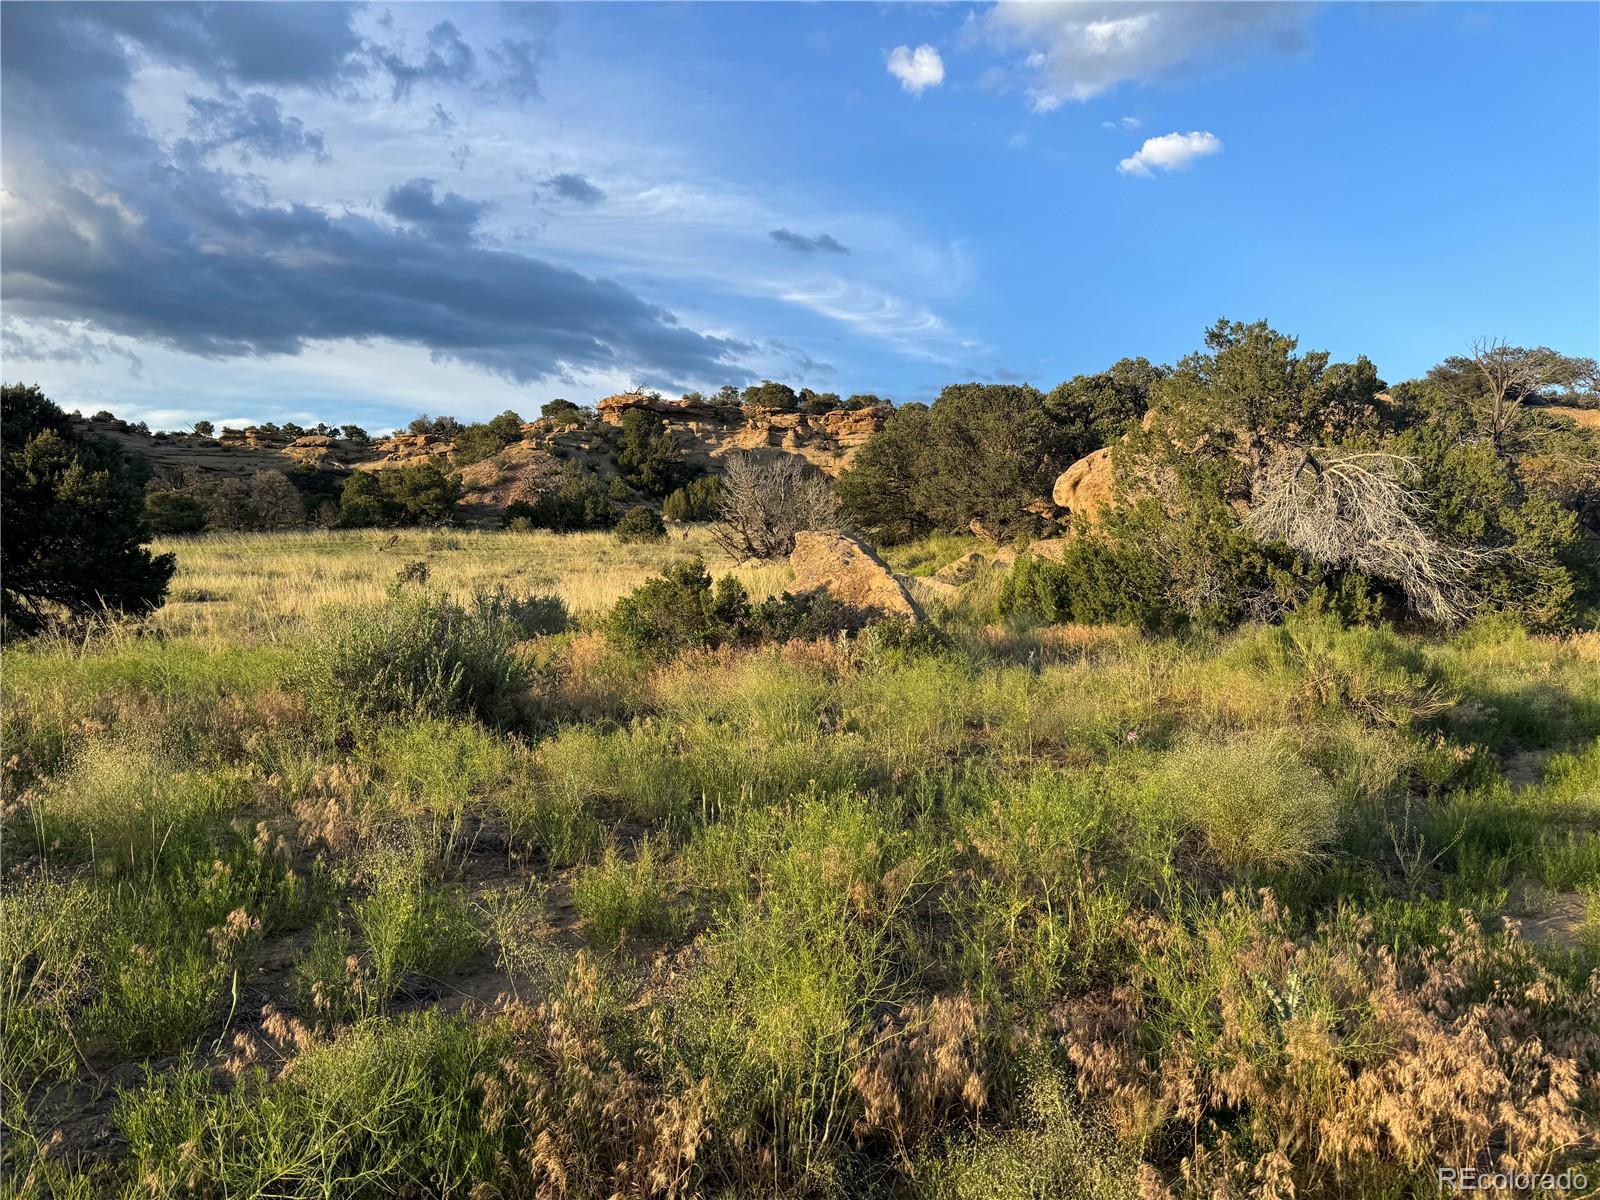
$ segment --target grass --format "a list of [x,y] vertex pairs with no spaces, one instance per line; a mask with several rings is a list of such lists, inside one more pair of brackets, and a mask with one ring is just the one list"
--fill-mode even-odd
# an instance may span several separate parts
[[388,586],[409,563],[426,562],[429,582],[460,600],[476,589],[503,585],[519,594],[554,594],[581,618],[602,615],[618,599],[658,573],[663,557],[700,555],[715,574],[736,574],[757,599],[780,592],[788,577],[786,566],[734,565],[702,526],[675,527],[664,545],[621,544],[609,534],[457,530],[308,531],[285,534],[217,534],[156,540],[153,550],[177,554],[179,565],[169,602],[150,619],[157,631],[212,644],[248,640],[275,643],[293,640],[314,627],[328,610],[381,604]]
[[[1595,1152],[1600,1036],[1600,641],[1533,637],[1493,624],[1437,639],[1302,620],[1205,640],[1144,639],[1126,630],[991,623],[980,597],[941,608],[945,645],[902,647],[871,637],[637,659],[596,633],[604,609],[685,546],[621,547],[598,535],[405,532],[389,551],[377,534],[297,534],[176,541],[182,596],[145,626],[6,648],[1,1114],[5,1195],[1087,1196],[1258,1194],[1423,1195],[1438,1161],[1555,1170]],[[555,594],[585,627],[564,632],[547,605],[528,624],[471,618],[474,593],[504,585],[510,595]],[[899,566],[927,571],[966,552],[965,538],[899,549]],[[1577,914],[1559,939],[1509,937],[1499,918],[1514,911],[1527,929],[1547,913]],[[381,611],[399,565],[421,558],[429,574]],[[783,587],[782,567],[740,571],[757,596]],[[697,531],[686,544],[725,570]]]

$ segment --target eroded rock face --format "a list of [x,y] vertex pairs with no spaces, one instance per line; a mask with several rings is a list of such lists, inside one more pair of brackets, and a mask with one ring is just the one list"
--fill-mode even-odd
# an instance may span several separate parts
[[1097,521],[1101,513],[1112,502],[1114,474],[1110,447],[1105,447],[1094,451],[1075,462],[1057,478],[1052,491],[1052,499],[1056,505],[1074,515],[1081,515],[1092,523]]
[[891,411],[886,407],[835,411],[823,414],[783,413],[739,407],[669,400],[646,395],[628,393],[605,398],[595,406],[605,424],[620,425],[628,409],[643,409],[663,418],[688,462],[704,469],[716,469],[719,457],[740,452],[762,455],[795,454],[830,476],[836,476],[849,466],[859,449],[882,428]]
[[794,573],[793,589],[796,593],[823,589],[843,603],[877,610],[915,622],[923,621],[925,615],[904,584],[868,545],[843,533],[801,532],[789,560]]
[[372,443],[372,451],[381,456],[357,465],[355,469],[368,471],[423,466],[431,463],[443,469],[448,469],[450,456],[454,451],[454,442],[434,434],[421,434],[403,433]]

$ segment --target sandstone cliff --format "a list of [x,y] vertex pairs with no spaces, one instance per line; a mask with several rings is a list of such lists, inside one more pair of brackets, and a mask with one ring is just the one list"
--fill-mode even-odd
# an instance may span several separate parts
[[719,459],[731,453],[749,452],[761,455],[792,454],[802,458],[832,477],[846,469],[864,444],[882,428],[891,411],[886,407],[834,411],[818,415],[768,412],[741,407],[668,400],[644,394],[627,393],[599,400],[596,408],[605,424],[620,426],[625,412],[638,408],[661,416],[688,462],[713,471]]

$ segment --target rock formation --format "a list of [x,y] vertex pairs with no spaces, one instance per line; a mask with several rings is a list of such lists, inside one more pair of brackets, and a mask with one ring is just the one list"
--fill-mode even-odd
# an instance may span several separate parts
[[602,421],[610,425],[620,425],[627,410],[638,409],[656,414],[666,423],[686,461],[701,468],[715,469],[717,459],[732,453],[747,452],[759,455],[790,454],[799,456],[829,476],[836,476],[848,467],[860,448],[883,427],[891,411],[886,407],[834,411],[822,414],[784,413],[699,402],[674,401],[647,394],[626,393],[601,399],[596,406]]
[[824,589],[841,602],[863,608],[871,608],[915,622],[923,620],[922,610],[903,583],[869,546],[850,536],[836,533],[801,532],[789,560],[794,573],[793,590],[798,593]]
[[1097,521],[1101,512],[1112,502],[1114,474],[1110,447],[1105,447],[1094,451],[1073,463],[1057,478],[1052,491],[1052,499],[1056,505],[1074,515],[1081,515],[1092,523]]
[[446,470],[455,448],[453,442],[436,434],[401,433],[372,443],[371,450],[377,457],[356,464],[354,469],[368,471],[414,467],[431,464]]

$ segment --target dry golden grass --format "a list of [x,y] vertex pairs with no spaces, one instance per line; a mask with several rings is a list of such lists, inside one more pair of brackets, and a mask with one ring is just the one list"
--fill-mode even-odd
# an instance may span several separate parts
[[758,599],[782,591],[791,576],[787,565],[735,564],[703,528],[678,526],[663,544],[625,546],[606,533],[565,534],[477,530],[364,530],[212,535],[158,540],[155,550],[176,554],[179,568],[165,606],[152,615],[151,626],[168,634],[229,641],[268,641],[299,634],[327,609],[380,600],[402,566],[418,560],[427,563],[430,582],[457,595],[502,584],[517,594],[548,593],[558,595],[575,615],[596,615],[659,571],[672,558],[699,553],[714,575],[735,574]]
[[1550,405],[1542,408],[1544,412],[1569,419],[1582,428],[1600,429],[1600,409]]

